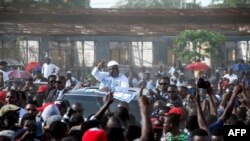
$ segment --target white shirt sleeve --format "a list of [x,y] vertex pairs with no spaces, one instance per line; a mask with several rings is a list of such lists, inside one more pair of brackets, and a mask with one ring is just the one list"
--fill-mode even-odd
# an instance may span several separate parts
[[53,64],[53,69],[55,69],[55,70],[56,75],[59,71],[61,69],[57,66]]
[[108,75],[107,72],[102,72],[96,67],[94,67],[93,71],[92,69],[92,74],[95,78],[96,80],[100,81],[104,80],[102,79]]

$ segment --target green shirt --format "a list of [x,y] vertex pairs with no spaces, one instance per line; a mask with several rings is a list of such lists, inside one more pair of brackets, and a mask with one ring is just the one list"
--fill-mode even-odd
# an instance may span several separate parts
[[168,132],[167,134],[163,135],[162,139],[160,140],[163,141],[187,141],[188,137],[188,135],[184,132],[179,132],[181,133],[177,136],[173,136],[172,133]]

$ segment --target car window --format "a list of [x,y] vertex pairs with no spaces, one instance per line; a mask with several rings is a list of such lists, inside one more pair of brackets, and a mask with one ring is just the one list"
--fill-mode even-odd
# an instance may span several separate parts
[[[85,110],[84,113],[84,117],[86,118],[90,115],[95,113],[99,110],[102,105],[102,96],[95,96],[77,95],[64,95],[63,99],[67,99],[70,103],[70,105],[71,105],[76,102],[81,102]],[[137,121],[140,121],[140,113],[139,108],[137,102],[137,100],[132,100],[129,104],[130,110],[131,112],[135,117]],[[110,107],[110,111],[113,112],[114,112],[115,109],[120,102],[120,101],[115,99],[111,106]]]
[[88,117],[90,115],[95,113],[100,109],[101,105],[102,97],[94,97],[90,96],[74,95],[66,95],[62,98],[65,99],[66,99],[70,102],[70,106],[71,105],[77,102],[80,102],[83,106],[85,110],[84,111],[84,117]]

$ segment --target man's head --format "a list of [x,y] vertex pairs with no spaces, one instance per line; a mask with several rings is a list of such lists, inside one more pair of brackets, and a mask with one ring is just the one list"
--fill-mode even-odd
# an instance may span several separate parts
[[9,64],[5,61],[0,61],[0,70],[5,71],[7,70],[7,65]]
[[46,56],[45,61],[47,64],[50,64],[51,60],[48,56],[47,58]]
[[109,72],[110,76],[113,77],[118,77],[119,75],[119,66],[118,62],[114,61],[109,61],[107,65]]
[[7,104],[14,104],[14,105],[18,104],[19,100],[19,93],[18,92],[14,90],[11,90],[7,92],[5,100]]
[[179,115],[174,113],[169,113],[171,114],[167,114],[165,117],[163,126],[165,130],[165,132],[172,132],[174,130],[179,129],[179,125],[181,120]]
[[72,72],[71,71],[67,71],[67,77],[66,75],[67,79],[71,79],[72,75]]
[[159,81],[159,85],[161,90],[163,91],[167,91],[168,89],[168,87],[170,83],[170,79],[168,77],[164,76],[165,77],[161,77]]
[[59,90],[61,90],[65,88],[66,78],[63,76],[58,76],[56,79],[56,88]]
[[175,85],[169,85],[169,86],[167,90],[168,95],[169,95],[171,100],[176,100],[178,97],[177,86]]
[[204,130],[199,128],[200,129],[196,129],[192,132],[191,137],[192,135],[192,141],[209,141],[208,133]]
[[37,103],[33,102],[30,102],[26,104],[25,109],[26,113],[29,113],[33,115],[34,116],[36,116],[38,113],[39,112],[35,109],[38,107]]
[[224,136],[223,138],[224,132],[223,127],[218,127],[212,130],[211,141],[224,141]]
[[57,75],[49,75],[48,80],[48,87],[51,88],[55,88],[56,76]]

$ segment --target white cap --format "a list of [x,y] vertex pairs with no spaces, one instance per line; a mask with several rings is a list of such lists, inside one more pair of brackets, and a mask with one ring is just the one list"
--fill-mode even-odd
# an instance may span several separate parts
[[67,74],[72,73],[71,71],[67,71]]
[[113,61],[109,61],[107,65],[109,67],[116,65],[120,66],[119,65],[118,62],[111,60]]

